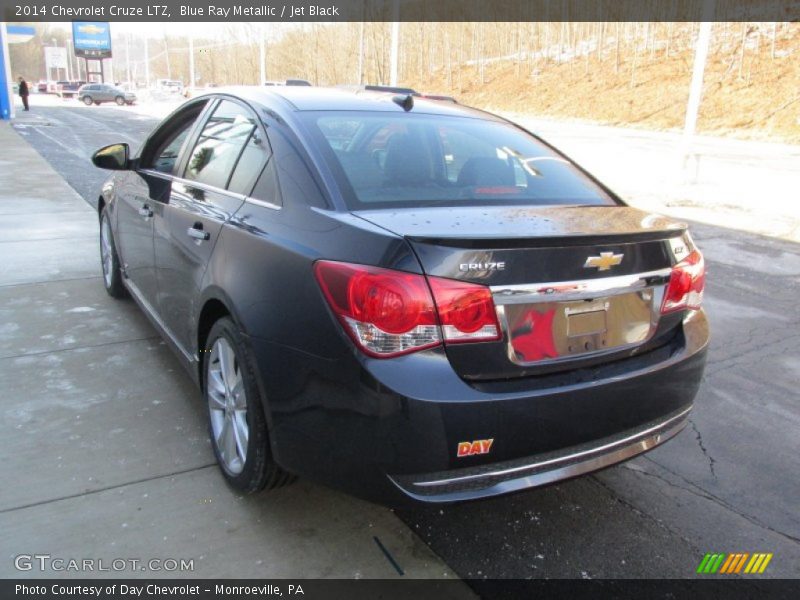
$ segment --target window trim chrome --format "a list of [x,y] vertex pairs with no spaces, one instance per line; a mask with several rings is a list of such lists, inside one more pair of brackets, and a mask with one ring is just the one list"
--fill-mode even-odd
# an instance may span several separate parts
[[244,202],[267,208],[272,210],[279,211],[283,209],[283,206],[270,202],[258,199],[251,196],[247,196],[244,198]]
[[240,201],[248,200],[248,196],[206,184],[197,182],[173,175],[150,169],[140,169],[139,172],[158,177],[169,181],[175,183],[189,187],[194,187],[201,190],[230,197]]

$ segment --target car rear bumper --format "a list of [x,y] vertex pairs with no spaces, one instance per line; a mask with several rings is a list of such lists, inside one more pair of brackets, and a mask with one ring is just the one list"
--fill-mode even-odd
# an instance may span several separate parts
[[[551,483],[601,469],[647,451],[675,436],[684,427],[703,374],[708,337],[707,319],[701,310],[685,318],[681,332],[671,344],[643,355],[577,373],[495,382],[466,382],[455,374],[443,349],[434,349],[388,360],[370,359],[351,351],[334,360],[326,360],[256,338],[249,339],[259,365],[274,458],[289,471],[371,500],[395,506],[419,502],[449,502],[487,497]],[[457,449],[460,443],[492,439],[490,453],[458,457]]]
[[533,487],[538,487],[596,471],[627,460],[652,449],[680,433],[686,425],[692,407],[688,406],[662,420],[647,424],[639,430],[624,432],[620,435],[560,451],[520,460],[417,476],[390,477],[400,490],[416,500],[427,502],[448,502],[474,499],[498,495]]

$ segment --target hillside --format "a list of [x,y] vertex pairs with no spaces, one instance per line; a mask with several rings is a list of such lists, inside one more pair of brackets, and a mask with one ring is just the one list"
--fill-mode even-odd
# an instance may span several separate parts
[[[550,59],[522,60],[518,66],[514,58],[486,62],[483,66],[484,83],[480,84],[480,70],[477,64],[457,66],[449,73],[440,68],[428,76],[413,78],[406,82],[418,89],[454,95],[463,103],[489,109],[553,117],[579,119],[608,124],[664,130],[683,128],[694,54],[690,45],[669,52],[664,49],[640,50],[636,56],[623,51],[617,68],[616,59],[607,52],[602,61],[593,53],[559,62]],[[774,48],[769,42],[754,43],[749,35],[742,53],[741,44],[718,45],[712,48],[705,72],[703,97],[698,122],[698,133],[800,143],[800,27],[792,23],[776,38]]]

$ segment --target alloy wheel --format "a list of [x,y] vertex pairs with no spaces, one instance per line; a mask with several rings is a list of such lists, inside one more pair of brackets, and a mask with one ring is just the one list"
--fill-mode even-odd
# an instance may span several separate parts
[[249,435],[249,427],[247,419],[247,403],[241,369],[232,346],[225,337],[220,337],[214,343],[207,363],[206,382],[212,434],[223,468],[232,475],[237,475],[242,472],[246,460]]
[[113,251],[111,239],[111,234],[109,222],[105,213],[102,218],[100,236],[101,258],[104,280],[107,288],[111,288],[113,275]]

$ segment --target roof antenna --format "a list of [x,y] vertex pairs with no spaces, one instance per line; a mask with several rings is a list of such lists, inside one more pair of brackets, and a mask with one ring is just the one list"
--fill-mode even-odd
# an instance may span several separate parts
[[413,108],[414,104],[413,96],[410,94],[406,95],[397,95],[392,98],[392,101],[401,107],[407,112]]

